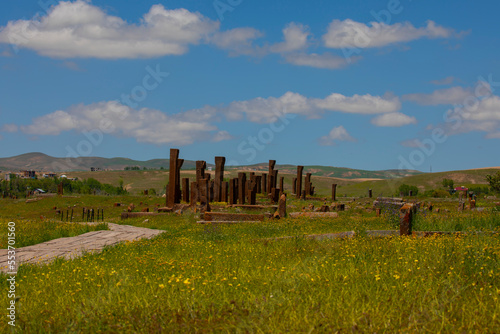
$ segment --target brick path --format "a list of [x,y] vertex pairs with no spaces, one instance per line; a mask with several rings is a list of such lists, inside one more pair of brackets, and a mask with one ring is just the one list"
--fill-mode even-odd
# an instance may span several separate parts
[[[109,230],[94,231],[72,237],[61,238],[30,246],[15,249],[16,265],[18,266],[23,263],[30,263],[49,262],[58,257],[70,259],[80,256],[85,252],[100,251],[106,246],[114,245],[124,241],[131,241],[146,238],[151,238],[163,232],[160,230],[108,223]],[[5,272],[11,272],[8,269],[8,249],[0,249],[0,271]]]

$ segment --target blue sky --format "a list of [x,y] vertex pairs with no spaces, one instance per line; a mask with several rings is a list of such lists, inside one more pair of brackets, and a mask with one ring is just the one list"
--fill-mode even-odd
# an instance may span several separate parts
[[174,1],[85,1],[26,0],[19,2],[2,2],[0,10],[0,158],[36,151],[58,157],[75,156],[125,157],[140,160],[168,157],[170,147],[180,148],[182,158],[212,162],[215,156],[226,156],[228,164],[251,164],[276,159],[280,164],[327,165],[373,170],[402,168],[438,171],[497,166],[500,134],[500,76],[498,3],[491,1],[476,3],[469,1],[248,1],[244,0]]

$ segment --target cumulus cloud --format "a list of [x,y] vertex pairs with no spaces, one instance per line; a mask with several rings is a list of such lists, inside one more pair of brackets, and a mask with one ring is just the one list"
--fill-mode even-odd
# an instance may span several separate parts
[[135,110],[116,101],[109,101],[86,105],[80,104],[72,107],[65,111],[61,110],[33,119],[32,124],[20,127],[22,132],[32,135],[57,135],[65,131],[91,132],[98,129],[102,132],[121,137],[133,137],[139,142],[158,144],[174,144],[183,145],[190,144],[198,140],[221,140],[221,138],[227,138],[227,134],[218,130],[215,126],[206,121],[198,119],[194,113],[187,115],[182,114],[176,115],[168,115],[160,111],[146,108]]
[[[380,115],[371,122],[378,126],[400,126],[417,122],[415,118],[399,113],[400,103],[396,97],[364,95],[345,96],[341,94],[334,93],[323,99],[310,98],[294,92],[287,92],[279,97],[256,98],[242,101],[234,101],[226,105],[214,106],[207,106],[174,114],[167,114],[155,109],[144,108],[137,110],[116,101],[106,101],[87,105],[81,104],[72,106],[66,110],[59,110],[33,119],[31,124],[19,126],[23,133],[31,135],[57,135],[69,131],[83,132],[99,129],[104,133],[120,137],[131,137],[140,142],[156,144],[172,144],[185,145],[200,141],[218,141],[229,140],[234,138],[229,132],[219,129],[215,124],[224,121],[239,121],[243,120],[263,124],[275,122],[282,118],[294,118],[297,114],[309,118],[320,118],[325,111],[367,115]],[[328,135],[329,140],[351,140],[344,128],[337,128]],[[2,126],[1,130],[5,132],[17,132],[19,127],[11,124]]]
[[446,133],[450,135],[474,131],[485,132],[487,138],[498,138],[498,134],[500,131],[500,97],[495,95],[494,95],[480,99],[478,99],[476,104],[469,106],[458,106],[447,111],[445,118],[446,122],[443,126]]
[[293,53],[285,56],[285,60],[289,63],[295,65],[302,66],[306,66],[318,68],[329,69],[337,69],[342,68],[355,61],[359,60],[362,57],[352,57],[348,63],[347,58],[327,53],[322,54],[318,54],[312,53],[313,54],[299,53]]
[[0,129],[1,132],[4,132],[13,133],[18,131],[18,126],[14,124],[4,124]]
[[470,99],[475,99],[483,96],[487,96],[491,95],[491,86],[486,82],[482,81],[478,81],[475,87],[469,87],[465,88],[458,86],[445,89],[436,90],[430,94],[425,94],[421,93],[404,95],[403,99],[417,103],[421,105],[429,105],[452,104],[464,104]]
[[253,41],[263,36],[263,33],[256,29],[248,27],[242,28],[237,28],[225,31],[217,32],[213,34],[210,38],[210,42],[219,48],[224,50],[228,50],[232,56],[240,55],[257,55],[261,51],[253,45]]
[[331,129],[328,135],[320,137],[318,142],[322,145],[326,146],[330,146],[335,145],[337,141],[349,141],[354,142],[357,140],[351,136],[343,126],[339,126]]
[[211,20],[198,13],[194,13],[184,9],[167,10],[160,4],[151,6],[149,12],[142,16],[140,24],[129,24],[121,18],[109,15],[100,8],[82,0],[78,0],[74,2],[64,1],[52,7],[48,14],[39,19],[10,21],[0,31],[0,43],[9,43],[21,48],[26,48],[34,50],[42,55],[59,58],[81,57],[85,58],[89,57],[109,59],[120,58],[145,58],[169,55],[178,55],[186,53],[189,45],[198,44],[210,34],[219,29],[219,23]]
[[291,22],[283,30],[284,41],[270,46],[268,51],[275,53],[279,53],[295,51],[305,49],[308,45],[309,28],[301,24]]
[[452,76],[448,76],[448,77],[442,79],[434,80],[430,81],[431,84],[438,85],[449,85],[456,81],[456,78]]
[[346,113],[369,114],[392,113],[398,111],[401,107],[401,103],[397,97],[387,97],[373,96],[369,94],[363,95],[358,95],[356,94],[351,97],[336,93],[334,93],[323,99],[317,99],[313,101],[318,107],[326,110],[346,112]]
[[392,112],[383,114],[382,114],[372,119],[371,123],[377,126],[384,127],[398,127],[411,124],[417,124],[417,121],[415,117],[409,116],[399,112]]
[[344,48],[368,48],[381,47],[395,43],[406,42],[422,38],[447,38],[453,35],[454,31],[437,25],[432,21],[428,21],[426,27],[416,28],[410,22],[398,23],[390,25],[381,22],[371,22],[368,24],[357,22],[350,19],[344,20],[333,20],[330,24],[326,33],[323,37],[324,45],[329,48],[341,49]]

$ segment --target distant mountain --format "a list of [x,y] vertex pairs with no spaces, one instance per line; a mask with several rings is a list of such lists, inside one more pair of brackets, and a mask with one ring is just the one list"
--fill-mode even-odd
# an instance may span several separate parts
[[[421,174],[423,173],[416,170],[387,170],[373,171],[354,169],[343,167],[320,166],[314,165],[304,166],[304,173],[310,173],[315,176],[331,177],[349,179],[391,179],[404,177]],[[268,170],[268,164],[266,163],[255,164],[255,165],[240,167],[232,167],[235,168],[264,172]],[[295,174],[297,170],[297,166],[291,165],[276,165],[274,169],[278,169],[281,173],[290,174]]]
[[[91,167],[111,170],[122,170],[126,167],[136,167],[152,169],[169,168],[169,159],[156,159],[145,161],[139,161],[126,158],[112,158],[90,157],[68,158],[60,158],[52,157],[42,153],[29,153],[9,158],[0,158],[1,171],[10,171],[14,172],[27,169],[39,171],[54,172],[83,171],[88,171]],[[182,169],[194,169],[196,166],[196,161],[185,160]]]
[[[169,169],[169,159],[154,159],[146,161],[139,161],[121,157],[115,158],[88,157],[70,158],[60,158],[52,157],[42,153],[29,153],[7,158],[0,158],[0,170],[4,172],[7,171],[15,172],[26,169],[47,172],[89,171],[91,167],[98,168],[105,170],[122,170],[126,167],[135,167],[151,169]],[[393,170],[371,171],[340,167],[318,166],[305,166],[304,170],[315,176],[320,176],[351,179],[390,179],[422,174],[421,172],[413,170]],[[261,163],[256,165],[244,166],[227,166],[226,170],[245,170],[263,172],[268,170],[268,163]],[[296,166],[292,165],[277,165],[275,168],[280,170],[281,173],[288,174],[292,174],[296,173]],[[196,169],[196,161],[185,160],[182,169]],[[207,164],[207,167],[214,167],[214,164]]]

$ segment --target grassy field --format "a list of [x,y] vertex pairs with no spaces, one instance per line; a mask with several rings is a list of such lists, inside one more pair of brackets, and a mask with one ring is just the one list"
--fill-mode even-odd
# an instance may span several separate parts
[[[446,178],[454,180],[456,186],[487,186],[486,175],[496,173],[499,169],[479,169],[475,170],[455,171],[436,173],[427,173],[391,179],[377,180],[350,179],[317,175],[312,175],[312,181],[318,196],[331,197],[331,184],[338,184],[337,191],[338,196],[359,197],[368,197],[368,189],[372,189],[374,196],[395,196],[398,192],[398,187],[402,184],[417,186],[422,194],[425,190],[442,189],[442,180]],[[67,177],[77,177],[81,179],[95,178],[100,182],[118,186],[122,180],[126,189],[133,195],[137,195],[147,189],[155,189],[156,193],[163,194],[165,186],[168,182],[168,170],[146,170],[144,171],[112,171],[90,172],[68,172]],[[278,177],[284,176],[285,191],[292,191],[292,181],[296,174],[290,170],[279,171]],[[225,173],[225,180],[236,177],[240,169],[231,169]],[[181,171],[181,177],[187,177],[194,181],[196,173],[192,170]],[[315,171],[314,166],[309,169],[304,169],[304,174]],[[208,172],[214,179],[215,171]],[[263,171],[257,171],[258,176]],[[241,171],[250,172],[246,169]],[[325,174],[323,170],[320,174]]]
[[[480,200],[477,205],[482,211],[457,211],[457,198],[421,199],[426,205],[430,200],[441,212],[429,211],[424,204],[416,218],[414,230],[421,231],[435,230],[466,233],[423,238],[411,237],[367,237],[365,231],[397,229],[397,215],[386,209],[379,218],[372,209],[373,199],[361,198],[345,200],[346,210],[333,219],[311,218],[269,220],[254,224],[220,225],[199,225],[200,214],[188,211],[182,215],[172,214],[161,216],[120,220],[120,215],[129,203],[134,203],[137,211],[164,205],[165,199],[155,196],[87,196],[47,197],[34,202],[8,199],[0,200],[1,242],[5,242],[7,221],[16,221],[16,247],[75,232],[82,233],[85,227],[77,223],[61,222],[56,210],[74,211],[74,222],[81,221],[82,208],[104,209],[105,221],[165,230],[155,239],[122,244],[69,261],[59,259],[48,265],[21,265],[16,278],[17,332],[36,333],[62,332],[117,333],[156,332],[179,333],[261,332],[265,333],[406,332],[469,332],[500,333],[500,239],[500,212],[495,209],[495,200]],[[355,238],[314,240],[304,236],[344,231],[357,231]],[[305,210],[310,205],[321,206],[324,201],[302,201],[290,197],[286,204],[288,212]],[[251,212],[214,204],[214,211]],[[7,291],[9,284],[6,275],[0,275],[0,285]],[[0,332],[7,332],[11,329],[5,318],[0,324]],[[0,305],[7,305],[9,299],[6,293],[0,295]],[[268,201],[259,195],[258,200],[264,204]]]

